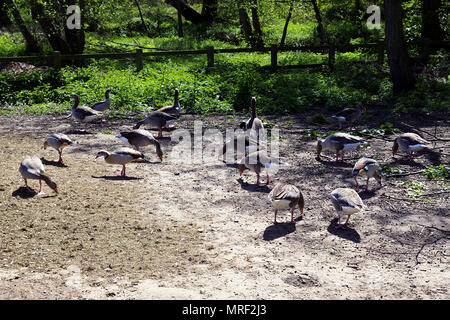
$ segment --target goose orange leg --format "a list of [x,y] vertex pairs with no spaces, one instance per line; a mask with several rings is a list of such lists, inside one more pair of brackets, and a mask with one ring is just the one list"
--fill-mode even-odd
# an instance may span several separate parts
[[296,223],[293,218],[294,213],[294,209],[292,207],[291,212],[291,224],[295,224]]
[[274,224],[278,224],[278,222],[276,220],[278,210],[275,210],[274,216],[275,214],[274,219]]
[[359,191],[359,186],[356,176],[354,176],[354,181],[355,179],[356,185],[355,190],[358,191]]
[[126,171],[125,166],[124,164],[121,172],[121,176],[125,176],[126,174],[125,169]]

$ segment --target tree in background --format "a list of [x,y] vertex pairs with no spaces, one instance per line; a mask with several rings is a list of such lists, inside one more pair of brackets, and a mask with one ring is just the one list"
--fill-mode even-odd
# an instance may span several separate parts
[[[248,1],[239,1],[238,4],[239,19],[241,30],[247,43],[253,48],[263,48],[264,44],[263,35],[259,19],[258,10],[258,4],[257,0],[252,0]],[[249,7],[250,9],[252,18],[250,23],[250,20],[247,10]]]
[[427,38],[433,40],[444,40],[445,36],[440,24],[439,15],[439,10],[441,6],[441,0],[422,0],[422,37]]
[[10,19],[8,15],[7,10],[6,0],[0,0],[0,28],[6,27],[7,28],[11,26],[12,25],[12,21]]
[[388,59],[393,86],[393,91],[394,95],[398,95],[403,92],[413,89],[415,86],[415,79],[412,72],[403,33],[402,14],[402,5],[400,0],[385,0],[385,35]]

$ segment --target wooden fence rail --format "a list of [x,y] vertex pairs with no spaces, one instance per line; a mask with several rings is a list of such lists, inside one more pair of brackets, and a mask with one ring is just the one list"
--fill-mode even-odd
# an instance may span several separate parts
[[[214,67],[214,60],[215,54],[232,53],[248,53],[257,52],[264,53],[269,52],[271,56],[270,70],[275,71],[281,68],[304,68],[328,65],[331,71],[334,69],[336,52],[352,52],[359,48],[376,49],[378,58],[377,62],[381,64],[384,62],[385,46],[384,41],[373,43],[349,45],[331,45],[309,46],[284,46],[280,47],[276,45],[257,49],[251,48],[216,49],[210,46],[199,50],[180,50],[148,52],[138,49],[134,52],[122,53],[73,54],[63,55],[56,50],[52,55],[32,56],[0,57],[0,63],[5,62],[29,62],[44,61],[56,68],[61,68],[62,61],[94,59],[101,59],[105,58],[112,59],[131,59],[135,62],[137,71],[142,70],[144,57],[183,55],[202,55],[206,54],[208,68]],[[278,65],[278,53],[289,51],[312,52],[319,52],[328,54],[328,63],[296,65]],[[450,47],[450,41],[432,41],[426,39],[418,43],[422,46],[422,52],[426,59],[429,51],[428,48],[431,45],[437,45],[443,47]]]

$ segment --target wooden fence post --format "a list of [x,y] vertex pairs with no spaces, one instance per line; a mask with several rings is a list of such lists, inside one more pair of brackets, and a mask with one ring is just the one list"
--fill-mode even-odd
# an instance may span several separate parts
[[212,46],[208,46],[207,48],[206,46],[207,54],[207,67],[209,68],[214,67],[214,47]]
[[271,48],[271,71],[274,72],[277,70],[277,52],[278,50],[277,45],[272,45]]
[[383,65],[384,61],[384,57],[385,45],[384,41],[380,41],[378,47],[378,64]]
[[59,69],[61,68],[61,52],[59,51],[54,51],[53,62],[53,64],[54,68]]
[[136,71],[139,71],[143,69],[143,55],[142,57],[143,50],[139,48],[140,49],[136,49],[135,61],[136,65]]
[[334,69],[335,59],[335,48],[333,44],[330,44],[329,47],[328,60],[328,64],[331,71],[335,70]]

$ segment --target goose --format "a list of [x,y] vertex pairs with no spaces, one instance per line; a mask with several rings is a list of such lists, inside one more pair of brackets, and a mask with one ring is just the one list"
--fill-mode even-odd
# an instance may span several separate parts
[[113,93],[112,90],[113,89],[107,89],[105,92],[105,100],[101,101],[99,101],[90,106],[91,109],[102,112],[110,108],[110,100],[109,93]]
[[77,94],[71,94],[70,97],[74,99],[74,104],[72,107],[72,116],[79,121],[83,123],[87,126],[87,123],[96,120],[103,117],[102,112],[94,110],[86,106],[78,106],[79,104],[79,99]]
[[146,130],[140,129],[135,129],[137,130],[125,131],[120,132],[120,136],[116,136],[120,139],[130,144],[138,151],[140,147],[144,147],[151,144],[155,146],[157,155],[162,162],[163,158],[163,151],[162,153],[160,142],[154,138],[152,134]]
[[350,129],[351,128],[353,127],[353,123],[358,120],[361,117],[362,113],[362,109],[364,110],[367,108],[359,103],[355,108],[346,108],[342,110],[331,117],[337,120],[339,124],[339,129],[342,129],[342,122],[349,122],[351,125]]
[[304,203],[304,199],[302,194],[296,186],[288,184],[278,183],[271,191],[268,196],[268,202],[272,204],[275,209],[274,218],[274,224],[278,223],[276,219],[277,215],[279,209],[290,209],[291,213],[291,223],[296,224],[293,218],[295,206],[298,206],[300,214],[303,216]]
[[21,163],[19,167],[19,171],[21,174],[25,182],[25,187],[29,190],[35,192],[32,188],[27,185],[27,179],[35,179],[39,180],[40,188],[38,194],[43,194],[42,189],[42,180],[53,190],[58,193],[57,185],[49,176],[45,175],[45,169],[43,164],[41,160],[37,157],[26,156]]
[[365,190],[366,192],[368,189],[369,179],[373,177],[377,180],[380,186],[381,186],[380,164],[375,160],[370,158],[362,157],[355,164],[352,171],[352,174],[356,183],[355,191],[359,191],[359,187],[357,179],[357,175],[367,175],[367,180]]
[[340,223],[341,217],[346,215],[347,219],[343,225],[347,225],[351,215],[356,214],[368,208],[362,201],[360,197],[356,191],[350,188],[337,188],[331,192],[330,198],[338,216],[338,222],[337,227],[340,228],[343,226]]
[[279,160],[275,158],[267,156],[266,150],[260,150],[248,154],[248,155],[242,158],[238,167],[239,172],[241,177],[245,169],[249,169],[251,171],[255,172],[257,176],[257,180],[256,184],[259,185],[260,181],[260,173],[264,170],[266,171],[267,179],[266,184],[269,184],[270,180],[269,173],[268,171],[271,167],[286,166],[289,164],[287,163],[279,162]]
[[341,152],[341,161],[344,161],[344,151],[352,150],[360,145],[367,144],[362,138],[351,135],[346,133],[342,133],[338,132],[330,135],[323,139],[318,140],[317,147],[317,156],[319,159],[322,149],[330,149],[336,151],[336,161],[338,161],[339,152]]
[[49,146],[50,146],[56,150],[57,150],[59,154],[59,158],[58,162],[62,164],[64,163],[62,157],[62,152],[64,148],[70,145],[70,146],[74,146],[75,142],[70,139],[67,135],[58,133],[54,133],[47,137],[46,141],[44,143],[44,150]]
[[259,136],[263,133],[264,129],[263,123],[260,119],[256,117],[256,98],[252,96],[251,103],[251,107],[252,113],[250,118],[246,121],[240,123],[240,128],[244,130],[245,131],[249,130],[250,136],[254,138],[259,139]]
[[166,106],[161,108],[155,111],[157,111],[162,112],[173,115],[179,117],[181,110],[181,106],[179,103],[179,90],[176,88],[174,92],[174,104],[171,106]]
[[244,156],[247,156],[249,152],[253,152],[260,149],[259,141],[253,139],[247,135],[239,134],[227,141],[223,145],[222,153],[224,156],[227,152],[227,150],[233,150],[236,159],[238,154],[244,154]]
[[404,133],[398,136],[395,140],[393,146],[392,153],[394,157],[399,148],[407,153],[410,160],[413,161],[413,156],[414,152],[417,152],[421,150],[426,147],[429,142],[418,135],[414,133],[408,132],[410,133]]
[[176,119],[176,116],[168,114],[168,113],[157,111],[153,111],[143,120],[138,122],[133,128],[134,129],[139,129],[141,125],[145,124],[150,126],[157,127],[158,129],[158,136],[156,137],[162,137],[162,128],[165,127],[168,122]]
[[95,159],[102,156],[104,157],[106,163],[113,164],[118,164],[122,165],[122,169],[120,173],[121,177],[126,175],[125,169],[126,171],[125,166],[127,163],[134,162],[144,161],[144,154],[136,150],[126,147],[122,147],[117,149],[116,148],[113,152],[109,152],[104,150],[100,150],[97,154]]

